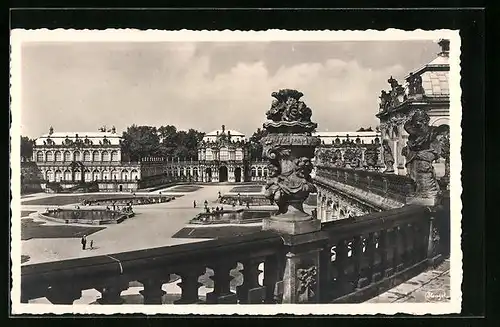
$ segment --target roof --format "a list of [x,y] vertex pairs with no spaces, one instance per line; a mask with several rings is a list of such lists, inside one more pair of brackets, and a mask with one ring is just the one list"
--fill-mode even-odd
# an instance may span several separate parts
[[449,71],[426,71],[421,75],[422,79],[422,86],[424,89],[424,94],[427,96],[449,96],[450,92],[449,91]]
[[314,136],[323,137],[346,137],[348,134],[351,138],[353,136],[358,137],[356,136],[363,137],[371,137],[378,136],[381,134],[375,131],[369,132],[358,132],[354,131],[346,132],[338,132],[320,131],[322,132],[317,132],[313,133]]
[[[226,130],[228,129],[224,130],[224,134],[225,133],[231,132],[229,133],[233,136],[240,136],[244,137],[245,135],[242,133],[238,131],[234,130]],[[215,136],[219,135],[223,133],[223,131],[222,129],[218,129],[206,134],[206,136]]]
[[104,138],[110,141],[111,145],[120,145],[121,136],[119,134],[110,132],[55,132],[51,134],[47,133],[42,135],[35,140],[35,145],[44,145],[44,141],[45,141],[49,138],[54,141],[55,145],[62,145],[67,138],[73,141],[78,137],[79,139],[83,140],[87,139],[91,140],[94,145],[98,145],[101,140],[101,143]]

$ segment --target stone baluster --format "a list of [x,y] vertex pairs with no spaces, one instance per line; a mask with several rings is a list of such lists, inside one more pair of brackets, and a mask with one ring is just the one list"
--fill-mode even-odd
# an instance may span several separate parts
[[390,250],[390,236],[388,230],[384,230],[380,232],[379,239],[379,246],[378,251],[381,258],[379,275],[375,276],[375,280],[379,280],[388,276],[393,272],[387,269],[393,269],[389,267],[390,263],[390,256],[389,258]]
[[120,280],[114,281],[116,282],[111,282],[107,285],[103,287],[97,289],[101,294],[101,298],[96,301],[100,304],[123,304],[124,300],[121,297],[121,292],[129,288],[128,282]]
[[402,270],[404,266],[402,260],[402,237],[401,228],[398,226],[393,229],[394,237],[394,244],[393,242],[394,250],[394,257],[393,259],[395,272],[398,272]]
[[59,304],[72,305],[74,301],[81,297],[81,289],[77,288],[73,286],[67,287],[49,287],[45,297],[53,304]]
[[368,279],[366,284],[361,283],[361,287],[365,286],[369,283],[371,283],[375,281],[374,275],[376,271],[376,249],[377,251],[376,245],[378,240],[375,233],[370,233],[366,240],[366,244],[365,255],[367,259],[367,264],[365,277]]
[[354,270],[353,268],[352,288],[356,289],[360,287],[359,281],[361,280],[361,271],[363,256],[364,237],[361,235],[359,236],[355,236],[352,245],[352,256]]
[[183,280],[177,284],[182,290],[181,294],[181,298],[173,302],[176,304],[192,304],[200,302],[198,288],[204,284],[198,282],[199,276],[205,272],[205,269],[195,268],[190,268],[177,273],[181,278]]
[[237,295],[239,303],[246,304],[263,303],[266,296],[265,291],[265,287],[261,286],[258,279],[260,274],[263,271],[259,270],[259,266],[262,260],[249,259],[243,261],[243,270],[241,271],[243,275],[243,284],[237,287]]
[[166,280],[159,278],[150,277],[139,281],[144,285],[144,290],[140,291],[140,293],[144,298],[144,304],[162,304],[162,297],[167,293],[162,290],[162,286]]
[[221,263],[211,267],[214,271],[214,275],[210,277],[214,282],[214,291],[207,294],[207,303],[218,304],[237,304],[237,298],[236,294],[231,291],[230,287],[230,283],[233,278],[230,274],[231,270],[235,267],[235,263]]
[[266,257],[264,264],[264,275],[263,284],[265,288],[266,293],[264,302],[267,304],[277,304],[277,298],[281,298],[282,294],[282,290],[283,282],[279,280],[282,278],[282,262],[281,257],[275,255]]

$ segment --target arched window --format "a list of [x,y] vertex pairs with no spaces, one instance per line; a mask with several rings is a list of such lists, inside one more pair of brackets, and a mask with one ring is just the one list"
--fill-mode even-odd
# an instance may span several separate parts
[[121,175],[121,180],[127,181],[128,179],[129,174],[127,170],[122,170]]
[[64,154],[64,161],[69,161],[67,162],[71,161],[71,153],[69,151],[65,151]]
[[92,181],[92,175],[90,170],[89,169],[85,169],[84,174],[85,181],[88,182]]
[[118,152],[114,150],[111,153],[111,161],[115,162],[118,161]]
[[257,175],[258,177],[262,177],[262,169],[260,166],[257,170]]
[[45,161],[49,161],[48,162],[55,160],[54,159],[52,151],[47,151],[45,155]]
[[112,180],[117,180],[118,178],[118,173],[114,168],[111,172],[111,176]]
[[110,161],[110,157],[109,152],[105,151],[103,151],[102,154],[102,161]]
[[134,180],[138,179],[139,178],[138,173],[138,171],[134,169],[131,172],[131,179]]
[[52,171],[53,170],[50,170],[46,171],[46,180],[50,182],[54,181],[54,175]]
[[58,162],[62,161],[62,155],[60,151],[56,151],[55,154],[55,161],[59,161]]
[[62,172],[60,170],[56,170],[55,173],[55,180],[56,182],[60,182],[62,178]]
[[74,157],[74,161],[81,161],[80,155],[81,156],[79,151],[75,151],[73,157]]
[[76,171],[75,169],[74,180],[77,181],[81,181],[82,175],[80,174],[82,174],[80,170],[78,168]]
[[91,160],[91,156],[90,151],[86,150],[85,149],[83,156],[83,161],[88,162],[92,161]]
[[99,152],[97,151],[93,151],[92,156],[92,161],[97,162],[97,161],[101,161],[100,158]]
[[72,179],[72,174],[70,170],[65,170],[64,173],[64,180],[67,181],[71,181]]
[[42,162],[44,157],[43,153],[42,151],[38,151],[36,155],[36,161],[38,162]]
[[253,167],[251,169],[251,177],[256,177],[256,169],[257,168]]
[[109,171],[105,170],[103,170],[102,175],[102,179],[105,180],[109,180],[110,176]]
[[93,171],[92,176],[93,174],[92,178],[94,181],[99,180],[101,180],[101,175],[99,171],[99,169],[98,171],[97,169]]
[[268,170],[269,169],[265,168],[263,170],[263,176],[266,177],[268,176]]

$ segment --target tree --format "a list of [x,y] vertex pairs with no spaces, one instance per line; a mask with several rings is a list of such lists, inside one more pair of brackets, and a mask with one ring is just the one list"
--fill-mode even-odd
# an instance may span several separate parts
[[263,137],[267,135],[267,131],[263,129],[258,128],[249,139],[250,143],[250,154],[251,160],[262,160],[262,153],[263,147],[261,143],[260,142]]
[[122,152],[133,161],[138,161],[144,157],[160,155],[159,150],[159,136],[156,127],[146,126],[140,126],[132,125],[123,133]]
[[169,157],[174,156],[174,152],[177,147],[176,140],[177,134],[177,130],[175,126],[169,125],[165,125],[167,126],[162,126],[158,128],[159,140],[160,141],[159,148],[159,154],[164,157]]
[[33,150],[34,140],[31,139],[25,136],[21,136],[21,158],[25,160],[28,160],[32,158]]

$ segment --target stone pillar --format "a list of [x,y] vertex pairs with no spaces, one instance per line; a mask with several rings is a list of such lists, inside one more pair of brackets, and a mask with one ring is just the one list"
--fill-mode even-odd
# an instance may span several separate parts
[[[278,204],[278,214],[263,220],[263,230],[272,230],[282,235],[285,248],[285,266],[283,276],[283,294],[282,303],[314,303],[319,301],[319,294],[320,252],[323,248],[326,238],[321,232],[321,221],[314,218],[303,210],[303,204],[309,194],[317,191],[310,176],[313,166],[311,161],[315,153],[315,149],[321,142],[319,138],[311,135],[318,125],[310,120],[312,112],[300,98],[304,95],[296,90],[285,89],[272,94],[275,100],[266,115],[269,120],[263,125],[268,134],[262,139],[263,151],[263,157],[268,158],[272,167],[266,187],[266,197]],[[322,218],[325,210],[322,195],[321,204]]]
[[284,243],[286,248],[285,263],[285,267],[283,277],[283,293],[282,304],[288,304],[313,303],[319,303],[320,295],[320,280],[319,275],[321,270],[320,261],[320,253],[325,246],[327,237],[319,231],[320,225],[316,231],[300,235],[288,235],[284,236]]

